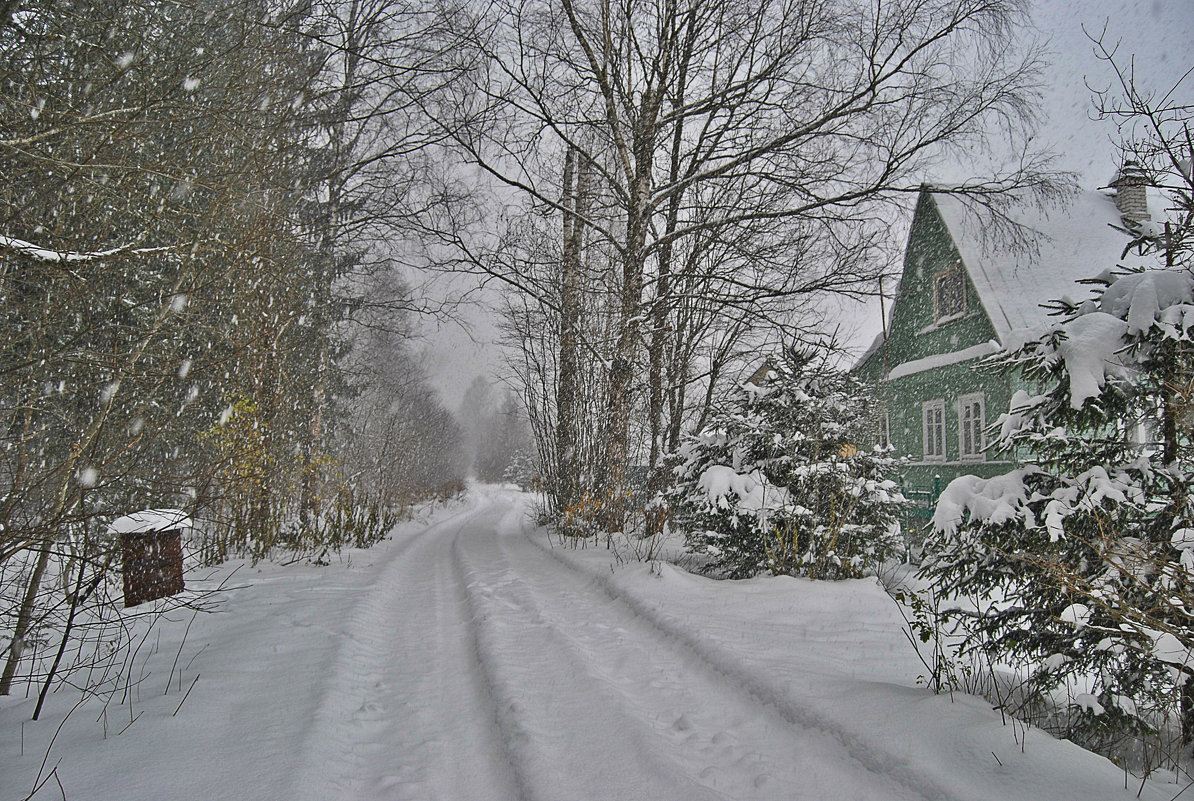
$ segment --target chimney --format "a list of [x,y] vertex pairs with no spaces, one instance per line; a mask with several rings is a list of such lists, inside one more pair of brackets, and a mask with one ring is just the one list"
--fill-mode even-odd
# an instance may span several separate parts
[[1116,191],[1115,198],[1116,206],[1125,225],[1132,228],[1150,219],[1146,195],[1147,177],[1137,161],[1126,161],[1111,185]]

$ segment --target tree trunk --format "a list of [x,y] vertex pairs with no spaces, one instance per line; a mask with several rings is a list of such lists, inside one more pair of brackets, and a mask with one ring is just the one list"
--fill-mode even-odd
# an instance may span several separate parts
[[9,647],[9,652],[3,673],[0,677],[0,695],[8,695],[20,660],[25,638],[31,624],[37,595],[47,566],[50,553],[49,542],[43,544],[20,607]]
[[588,166],[576,150],[570,147],[565,155],[563,211],[563,253],[560,284],[560,335],[556,411],[556,471],[555,492],[557,513],[575,505],[579,492],[579,459],[578,404],[580,395],[579,334],[581,311],[581,243],[584,225],[577,216],[584,214],[584,197]]
[[[622,255],[622,283],[617,327],[618,335],[609,375],[608,394],[601,480],[599,486],[601,496],[598,523],[605,532],[621,531],[625,528],[628,495],[626,479],[629,465],[629,422],[633,397],[632,389],[635,355],[639,339],[639,311],[641,304],[643,276],[643,249],[646,232],[645,222],[636,209],[627,217],[627,244]],[[645,176],[640,182],[639,197],[645,196]]]
[[[1182,343],[1176,343],[1174,350],[1164,361],[1163,378],[1161,389],[1162,414],[1161,429],[1163,448],[1163,457],[1166,468],[1175,468],[1179,461],[1179,421],[1185,410],[1179,389],[1182,378],[1180,374],[1184,356]],[[1186,681],[1181,685],[1179,708],[1181,744],[1188,749],[1194,742],[1194,676],[1186,675]],[[1188,502],[1183,482],[1173,481],[1173,495],[1170,501],[1169,520],[1174,522],[1182,520],[1185,515],[1185,506]],[[1168,526],[1166,532],[1174,526]]]
[[[672,237],[677,228],[683,192],[678,190],[672,192],[668,202],[664,239],[660,248],[658,277],[651,317],[651,336],[648,355],[649,425],[650,445],[644,535],[650,537],[662,534],[666,522],[668,512],[661,496],[667,485],[666,467],[664,463],[664,432],[663,428],[665,357],[670,336],[671,284],[674,243]],[[676,186],[681,176],[681,151],[683,126],[675,126],[672,135],[668,183]],[[683,58],[680,65],[678,86],[686,86],[687,58]],[[687,56],[691,55],[693,15],[689,15],[689,39]],[[678,105],[684,100],[682,94],[673,101]]]

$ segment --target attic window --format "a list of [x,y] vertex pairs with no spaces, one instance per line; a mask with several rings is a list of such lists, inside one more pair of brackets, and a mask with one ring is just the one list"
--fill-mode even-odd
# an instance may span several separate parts
[[960,266],[955,266],[936,275],[934,279],[934,295],[935,321],[940,322],[957,318],[964,314],[966,307],[966,297],[964,276]]

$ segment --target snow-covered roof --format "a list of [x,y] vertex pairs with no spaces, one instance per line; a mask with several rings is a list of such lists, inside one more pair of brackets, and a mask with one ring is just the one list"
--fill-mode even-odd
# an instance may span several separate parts
[[880,331],[874,338],[866,350],[855,360],[851,369],[857,369],[867,362],[870,357],[881,348],[885,339],[884,332]]
[[1096,191],[1083,191],[1067,203],[1046,207],[1026,205],[1010,210],[1008,216],[1023,227],[1030,241],[1012,245],[984,233],[983,217],[962,200],[947,194],[933,194],[934,201],[970,274],[981,301],[1001,341],[1006,342],[1010,331],[1039,326],[1047,315],[1040,305],[1063,297],[1080,298],[1087,293],[1075,281],[1096,277],[1124,260],[1119,259],[1128,240],[1124,233],[1110,226],[1122,224],[1113,196]]
[[109,527],[109,533],[118,535],[125,534],[137,534],[193,527],[190,518],[184,511],[175,509],[155,509],[142,511],[123,516],[113,521]]

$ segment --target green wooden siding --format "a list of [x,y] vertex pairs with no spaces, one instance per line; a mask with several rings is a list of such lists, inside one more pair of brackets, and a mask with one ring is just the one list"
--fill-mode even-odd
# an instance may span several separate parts
[[[962,396],[982,392],[985,411],[985,424],[993,423],[1009,406],[1011,395],[1008,382],[1000,376],[992,376],[972,369],[977,362],[971,361],[926,371],[883,383],[878,387],[878,394],[888,413],[891,440],[896,455],[909,458],[909,466],[905,472],[905,481],[918,486],[930,486],[935,476],[940,475],[946,483],[961,474],[974,474],[988,477],[1007,471],[1009,464],[1005,461],[994,461],[997,457],[987,452],[981,460],[961,460],[960,455],[961,422],[958,403]],[[944,402],[945,459],[940,461],[924,459],[923,418],[923,403],[939,399]]]
[[[987,452],[982,459],[966,460],[960,459],[960,397],[981,392],[984,408],[984,428],[1006,412],[1013,392],[1007,377],[973,369],[981,359],[977,357],[951,364],[937,364],[953,354],[997,339],[997,335],[965,270],[966,310],[960,317],[938,323],[935,319],[934,278],[962,264],[960,256],[929,192],[920,195],[910,230],[900,285],[893,305],[886,345],[879,345],[854,371],[875,386],[880,408],[876,409],[876,419],[887,413],[890,436],[896,455],[909,458],[909,465],[902,477],[908,489],[931,489],[937,476],[942,487],[958,475],[973,474],[988,477],[1008,471],[1011,462]],[[924,459],[923,403],[939,399],[944,403],[944,460]],[[908,364],[924,359],[933,361],[919,365]]]

